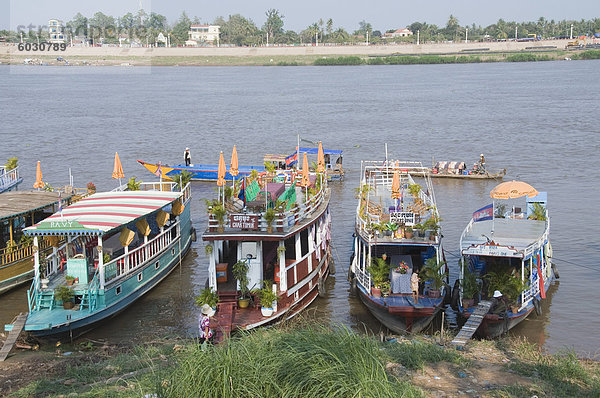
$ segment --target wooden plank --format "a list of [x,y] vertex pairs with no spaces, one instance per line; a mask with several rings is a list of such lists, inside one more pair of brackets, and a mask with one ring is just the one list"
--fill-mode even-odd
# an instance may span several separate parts
[[489,310],[491,306],[492,302],[490,301],[481,301],[476,309],[475,309],[452,342],[453,345],[464,345],[474,334],[478,328],[481,324],[486,314]]
[[19,336],[25,325],[27,317],[27,313],[20,313],[15,322],[13,328],[10,332],[0,352],[0,361],[5,361],[16,342]]

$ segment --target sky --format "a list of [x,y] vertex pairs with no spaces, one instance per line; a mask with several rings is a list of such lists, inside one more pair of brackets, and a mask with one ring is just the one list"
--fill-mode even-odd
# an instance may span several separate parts
[[[370,22],[374,30],[385,31],[389,29],[402,28],[416,21],[445,26],[450,14],[454,15],[462,26],[474,24],[486,27],[501,18],[507,21],[536,21],[542,16],[548,20],[581,19],[589,20],[600,17],[600,2],[596,0],[580,0],[574,3],[562,0],[508,0],[500,1],[462,0],[429,0],[425,1],[389,0],[368,1],[360,0],[294,0],[223,0],[217,1],[193,0],[141,0],[145,11],[153,11],[166,16],[171,24],[185,11],[190,17],[198,16],[203,23],[210,23],[217,17],[238,13],[253,20],[258,27],[262,26],[266,18],[264,13],[271,8],[278,9],[284,16],[284,29],[299,31],[304,29],[321,18],[325,21],[332,17],[334,28],[342,27],[349,31],[357,30],[360,20]],[[140,0],[104,0],[100,1],[72,0],[0,0],[0,29],[16,29],[18,25],[46,25],[49,19],[61,19],[66,22],[79,12],[89,17],[98,11],[114,16],[121,16],[128,12],[138,10]]]

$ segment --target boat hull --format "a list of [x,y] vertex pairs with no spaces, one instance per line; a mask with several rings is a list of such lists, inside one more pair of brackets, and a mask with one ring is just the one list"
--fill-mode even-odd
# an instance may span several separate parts
[[[169,166],[161,165],[161,178],[167,180],[171,180],[185,171],[191,174],[191,179],[194,181],[214,181],[218,180],[218,165],[201,165],[187,166],[183,165]],[[260,173],[265,171],[264,166],[239,166],[238,170],[239,174],[234,177],[227,171],[225,175],[225,181],[240,180],[242,177],[249,176],[252,171],[255,170]],[[158,165],[138,160],[139,163],[152,173],[156,175],[158,169]]]
[[443,299],[437,299],[434,301],[428,298],[422,297],[418,300],[422,302],[426,300],[435,302],[435,305],[411,305],[412,297],[404,297],[403,303],[409,305],[387,305],[389,300],[385,298],[375,298],[366,292],[362,287],[358,287],[359,296],[362,302],[377,319],[385,326],[392,331],[399,334],[412,333],[418,333],[427,329],[435,318],[440,316],[442,307]]

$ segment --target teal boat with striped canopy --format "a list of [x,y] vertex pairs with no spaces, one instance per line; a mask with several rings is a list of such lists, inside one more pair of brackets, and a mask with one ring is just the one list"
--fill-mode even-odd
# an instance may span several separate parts
[[[106,319],[122,311],[164,279],[178,265],[189,250],[194,233],[190,216],[190,184],[180,191],[173,182],[142,183],[139,191],[127,191],[120,188],[113,191],[94,194],[60,210],[40,223],[24,229],[24,233],[34,237],[34,247],[40,247],[42,238],[53,246],[51,254],[42,256],[36,250],[34,262],[34,279],[27,295],[29,310],[24,330],[40,336],[68,333],[78,335],[90,329],[98,322]],[[67,240],[62,246],[57,243],[62,240]]]

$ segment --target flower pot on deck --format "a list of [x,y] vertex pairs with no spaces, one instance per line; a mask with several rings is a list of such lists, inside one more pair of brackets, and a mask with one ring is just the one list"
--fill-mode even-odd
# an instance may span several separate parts
[[249,298],[239,298],[238,301],[238,307],[243,309],[248,307],[249,306],[250,300]]
[[429,290],[428,292],[428,296],[431,298],[439,298],[441,297],[441,293],[440,290]]
[[73,308],[74,306],[74,302],[70,301],[67,301],[63,302],[63,308],[68,310]]
[[269,317],[273,315],[274,309],[272,308],[265,307],[261,307],[261,312],[264,317]]
[[375,298],[380,298],[381,296],[381,290],[380,288],[372,287],[371,290],[371,295]]

